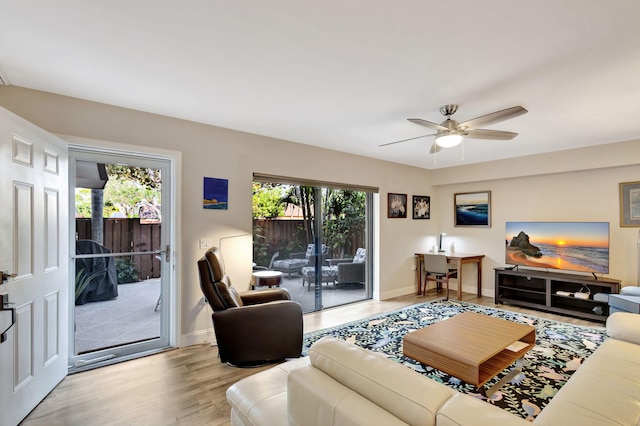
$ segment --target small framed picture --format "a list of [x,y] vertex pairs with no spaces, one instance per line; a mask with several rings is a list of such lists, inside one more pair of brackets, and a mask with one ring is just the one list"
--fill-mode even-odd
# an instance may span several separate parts
[[388,193],[388,218],[407,218],[407,194]]
[[481,192],[459,193],[454,194],[454,226],[459,227],[491,227],[490,213],[491,191],[483,191]]
[[640,182],[624,182],[619,184],[620,192],[620,227],[640,227]]
[[215,178],[204,177],[203,192],[203,208],[205,209],[228,210],[228,180]]
[[413,219],[430,219],[430,196],[413,195],[413,201],[412,205],[413,209]]

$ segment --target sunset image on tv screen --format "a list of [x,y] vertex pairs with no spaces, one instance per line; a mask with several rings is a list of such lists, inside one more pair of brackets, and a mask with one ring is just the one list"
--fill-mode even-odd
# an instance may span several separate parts
[[506,246],[505,263],[515,265],[595,273],[609,273],[609,222],[507,222],[505,242]]

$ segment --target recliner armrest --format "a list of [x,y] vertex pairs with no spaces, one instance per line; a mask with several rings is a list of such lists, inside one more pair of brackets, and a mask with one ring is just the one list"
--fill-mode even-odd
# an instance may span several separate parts
[[277,289],[262,290],[243,292],[239,293],[240,299],[241,297],[243,305],[253,305],[271,302],[281,300],[290,300],[291,298],[289,293],[286,289],[280,288],[275,288]]
[[[253,327],[259,327],[261,323],[269,323],[273,324],[277,319],[276,317],[284,317],[289,315],[294,316],[301,313],[302,309],[300,304],[296,302],[287,300],[276,301],[260,304],[231,308],[222,311],[214,312],[213,316],[215,321],[228,321],[236,323],[231,328],[237,328],[245,323],[249,324]],[[302,316],[299,320],[302,321]]]

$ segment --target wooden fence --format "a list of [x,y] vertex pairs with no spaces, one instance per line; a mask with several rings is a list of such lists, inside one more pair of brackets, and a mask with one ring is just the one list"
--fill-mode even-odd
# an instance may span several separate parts
[[[281,251],[281,255],[287,255],[289,251],[297,251],[304,250],[306,247],[304,228],[304,221],[295,219],[285,220],[254,219],[253,223],[254,241],[256,241],[256,235],[260,235],[260,239],[263,244],[268,244],[272,252]],[[365,233],[363,228],[360,232],[355,232],[351,237],[349,241],[351,249],[345,254],[352,256],[357,248],[361,247],[365,247]],[[282,253],[284,247],[291,248],[292,243],[296,243],[293,250],[286,250]],[[333,253],[333,257],[342,255],[340,253]],[[273,253],[268,253],[269,258]]]
[[[103,244],[113,253],[120,253],[144,251],[150,251],[150,255],[138,255],[125,257],[133,262],[140,279],[156,278],[160,277],[160,262],[156,257],[155,251],[162,250],[161,243],[161,223],[141,224],[139,218],[105,218]],[[260,241],[270,247],[269,253],[264,253],[264,259],[253,259],[262,262],[268,261],[273,252],[280,250],[283,258],[290,252],[304,250],[306,245],[303,228],[304,220],[293,220],[254,220],[254,241],[260,235]],[[76,225],[77,240],[91,239],[91,218],[76,218]],[[351,252],[344,254],[353,255],[357,247],[364,247],[365,238],[364,231],[353,234],[350,241]],[[333,253],[333,257],[342,255],[339,253]]]
[[299,234],[301,238],[304,234],[304,220],[267,220],[269,219],[260,220],[256,219],[253,223],[254,229],[254,239],[256,234],[264,237],[264,241],[274,245],[287,244],[293,241],[296,234]]
[[[114,253],[119,253],[145,251],[150,251],[150,255],[138,255],[125,257],[134,263],[139,279],[160,278],[160,262],[156,257],[155,251],[162,250],[161,245],[161,223],[141,224],[139,218],[104,218],[104,230],[103,245]],[[91,239],[91,219],[76,218],[76,232],[78,240]]]

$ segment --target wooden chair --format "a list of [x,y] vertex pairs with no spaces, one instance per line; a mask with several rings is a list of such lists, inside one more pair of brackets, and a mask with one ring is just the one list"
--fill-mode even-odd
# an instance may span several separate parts
[[[449,264],[445,255],[441,254],[424,254],[424,265],[425,277],[421,293],[425,294],[428,281],[435,281],[437,292],[440,292],[444,283],[446,290],[445,300],[449,300],[449,278],[457,278],[457,269],[451,269],[451,265]],[[459,300],[462,295],[458,295]]]

